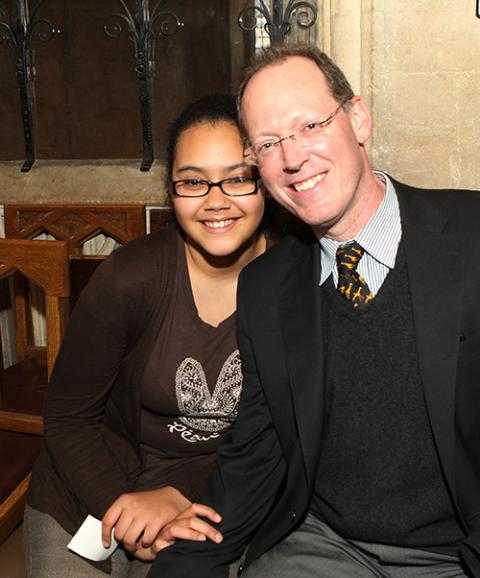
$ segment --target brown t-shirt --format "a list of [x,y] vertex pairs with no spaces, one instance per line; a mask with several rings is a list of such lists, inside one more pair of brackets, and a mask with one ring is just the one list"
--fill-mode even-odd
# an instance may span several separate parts
[[[100,519],[108,508],[121,494],[143,488],[173,485],[194,501],[199,499],[205,479],[215,462],[215,448],[224,430],[200,430],[190,422],[182,423],[175,390],[176,370],[187,356],[201,363],[208,384],[215,370],[214,384],[225,361],[236,348],[233,316],[216,328],[204,326],[201,321],[175,320],[172,311],[180,296],[178,275],[181,271],[187,280],[183,241],[176,227],[167,228],[134,241],[116,251],[99,267],[80,297],[70,320],[51,381],[45,412],[45,436],[41,453],[35,465],[27,499],[29,505],[52,516],[72,535],[89,513]],[[197,339],[197,325],[213,335],[210,361],[192,349]],[[188,346],[180,360],[169,360],[165,347],[170,340],[181,341],[184,335]],[[172,428],[190,430],[199,435],[218,436],[204,443],[186,442],[187,433],[168,430],[168,423]],[[218,338],[221,344],[231,342],[223,359],[217,356],[215,339],[225,328],[225,337]],[[193,398],[181,398],[189,415]],[[221,420],[233,419],[233,412],[224,411]],[[183,329],[183,333],[170,332],[172,326]],[[211,369],[218,360],[219,370]],[[196,409],[196,418],[204,411]]]
[[235,337],[235,314],[231,315],[216,327],[209,325],[199,317],[194,300],[188,272],[183,240],[179,237],[176,277],[176,291],[146,365],[141,385],[141,448],[143,453],[145,468],[137,482],[136,489],[144,489],[167,485],[173,485],[191,499],[199,499],[205,480],[213,465],[218,444],[235,420],[242,382],[240,359]]

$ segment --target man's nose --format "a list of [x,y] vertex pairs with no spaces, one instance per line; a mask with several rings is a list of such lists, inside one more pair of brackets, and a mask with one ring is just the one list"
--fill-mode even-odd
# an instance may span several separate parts
[[309,150],[299,145],[295,139],[295,135],[290,136],[285,138],[279,143],[281,148],[283,163],[283,170],[286,172],[294,172],[298,171],[310,156]]

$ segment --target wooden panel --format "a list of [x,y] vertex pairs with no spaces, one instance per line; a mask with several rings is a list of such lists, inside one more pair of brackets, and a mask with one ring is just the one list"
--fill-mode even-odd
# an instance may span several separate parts
[[143,205],[38,205],[26,204],[24,205],[5,205],[4,209],[5,219],[5,234],[7,238],[32,238],[43,233],[47,233],[59,240],[65,240],[68,244],[69,257],[82,258],[82,244],[101,233],[114,239],[121,245],[131,239],[145,234],[145,213]]
[[149,221],[149,232],[153,232],[158,230],[168,224],[175,222],[175,216],[173,208],[161,207],[149,207],[148,211]]
[[[110,38],[104,33],[103,23],[112,13],[124,12],[119,0],[50,0],[42,4],[37,17],[47,19],[62,32],[49,43],[35,42],[36,98],[38,159],[77,159],[140,158],[142,153],[142,138],[138,84],[135,69],[134,48],[124,21],[122,33],[116,38]],[[152,121],[157,158],[165,158],[166,128],[185,105],[193,99],[210,92],[230,92],[232,88],[231,71],[231,44],[238,44],[238,31],[234,39],[230,39],[230,28],[239,29],[228,0],[162,0],[161,9],[174,11],[185,25],[176,34],[169,36],[157,35],[155,49],[155,73],[152,79]],[[23,139],[18,84],[15,74],[15,53],[4,46],[0,46],[0,68],[2,72],[0,86],[0,124],[2,131],[0,142],[0,160],[20,159],[23,154]],[[133,10],[134,0],[125,0],[128,7]],[[11,2],[2,2],[7,13]]]
[[0,376],[0,409],[4,412],[18,414],[27,414],[37,416],[42,415],[44,406],[45,397],[48,385],[48,372],[46,354],[46,350],[43,357],[29,358],[25,358],[18,362],[4,369]]

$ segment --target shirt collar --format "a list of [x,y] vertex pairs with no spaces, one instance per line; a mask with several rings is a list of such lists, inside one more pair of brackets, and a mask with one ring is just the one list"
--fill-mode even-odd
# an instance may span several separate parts
[[[364,249],[366,253],[390,269],[394,268],[398,246],[401,236],[401,230],[400,211],[398,201],[393,184],[387,175],[379,171],[374,171],[374,174],[384,181],[386,185],[384,197],[376,212],[359,233],[351,241],[356,240]],[[336,262],[336,253],[338,246],[349,241],[338,242],[321,236],[319,240],[321,248],[321,271],[320,284],[324,283],[331,274]]]

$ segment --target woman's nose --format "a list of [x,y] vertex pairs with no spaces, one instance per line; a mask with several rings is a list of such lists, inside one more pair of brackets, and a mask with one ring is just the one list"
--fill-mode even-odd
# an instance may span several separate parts
[[210,187],[210,190],[206,197],[205,204],[206,208],[209,208],[213,210],[218,210],[230,207],[230,201],[229,197],[224,194],[219,184],[215,184]]

